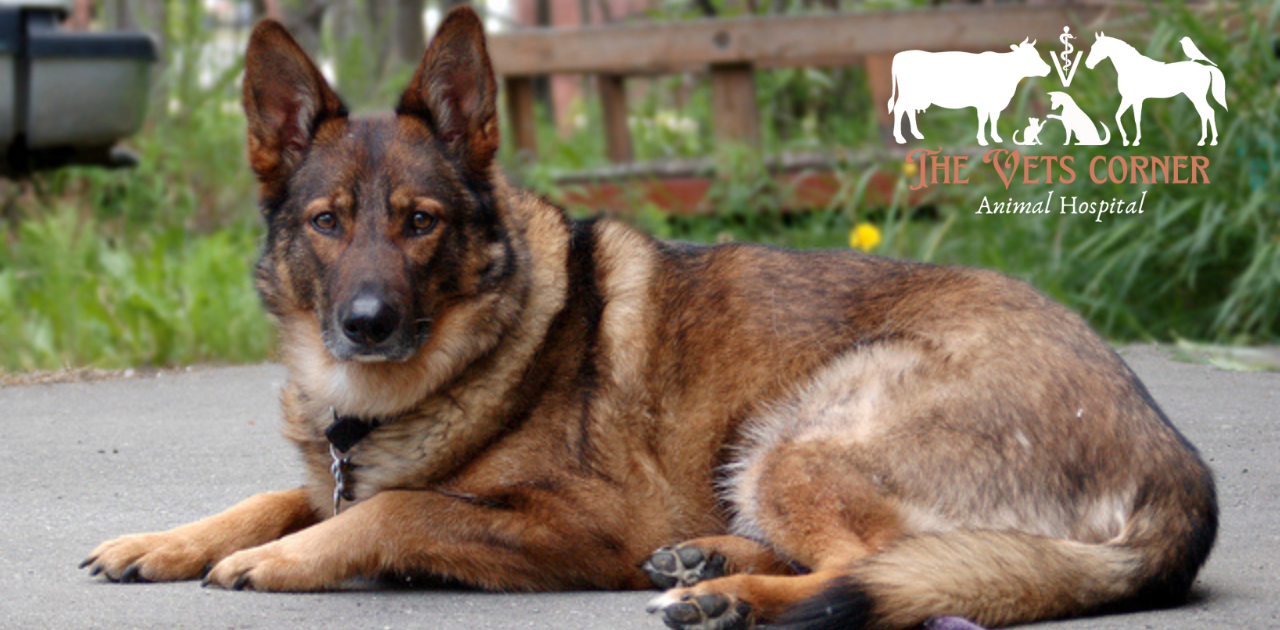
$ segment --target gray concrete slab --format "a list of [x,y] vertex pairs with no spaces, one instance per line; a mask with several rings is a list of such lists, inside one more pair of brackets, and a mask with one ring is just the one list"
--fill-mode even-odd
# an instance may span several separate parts
[[[580,593],[501,595],[454,591],[389,590],[312,594],[265,594],[202,589],[195,583],[122,585],[91,578],[76,565],[98,542],[120,534],[167,528],[216,512],[257,491],[294,487],[301,479],[294,454],[278,435],[278,394],[285,375],[277,365],[206,370],[102,382],[5,387],[0,395],[0,628],[384,629],[423,628],[450,630],[594,628],[612,630],[655,630],[663,625],[642,612],[650,593]],[[1040,627],[1075,630],[1149,628],[1167,630],[1218,628],[1277,630],[1280,620],[1280,374],[1228,372],[1210,366],[1172,361],[1165,350],[1139,346],[1123,352],[1173,419],[1213,464],[1218,479],[1223,521],[1219,543],[1199,581],[1193,602],[1177,609],[1044,624]]]

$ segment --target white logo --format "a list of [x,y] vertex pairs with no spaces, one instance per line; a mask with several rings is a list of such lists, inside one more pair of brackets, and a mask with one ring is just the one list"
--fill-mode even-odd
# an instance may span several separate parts
[[1215,100],[1225,108],[1225,79],[1216,65],[1206,66],[1196,62],[1203,61],[1213,64],[1198,49],[1188,37],[1181,38],[1184,53],[1193,60],[1165,64],[1141,55],[1135,48],[1120,40],[1101,33],[1095,35],[1095,41],[1085,62],[1086,67],[1092,69],[1104,59],[1111,59],[1118,75],[1118,87],[1122,100],[1115,117],[1124,145],[1130,145],[1120,117],[1132,106],[1136,130],[1133,145],[1138,147],[1141,137],[1141,113],[1144,100],[1150,98],[1170,98],[1182,93],[1190,99],[1201,118],[1201,135],[1198,145],[1204,146],[1208,127],[1212,128],[1212,145],[1218,144],[1215,113],[1207,98],[1207,93],[1211,90]]
[[[1051,56],[1059,77],[1062,82],[1064,87],[1069,87],[1074,77],[1075,72],[1078,67],[1080,57],[1084,51],[1077,52],[1074,62],[1069,56],[1074,48],[1069,39],[1075,39],[1075,36],[1069,33],[1069,26],[1064,26],[1063,34],[1059,36],[1059,41],[1065,46],[1065,50],[1057,56]],[[1064,69],[1070,68],[1069,73],[1064,75]],[[1059,64],[1058,56],[1062,57],[1062,62]]]
[[893,86],[888,104],[888,110],[894,114],[894,138],[900,144],[907,143],[901,132],[902,116],[906,112],[914,138],[924,139],[916,125],[916,113],[925,111],[931,105],[952,109],[976,107],[979,125],[976,138],[981,146],[988,146],[983,129],[989,119],[992,139],[996,142],[1003,142],[997,131],[997,120],[1000,112],[1007,107],[1015,93],[1018,83],[1024,78],[1033,76],[1044,77],[1051,71],[1034,48],[1035,42],[1024,39],[1022,43],[1010,46],[1012,53],[927,52],[918,50],[904,51],[895,55],[892,65]]
[[[1006,53],[929,52],[917,50],[903,51],[894,56],[891,73],[892,87],[887,110],[894,114],[894,138],[899,145],[907,143],[901,132],[903,113],[907,116],[913,137],[923,140],[915,116],[933,105],[950,109],[976,107],[978,118],[977,143],[987,147],[985,130],[989,121],[992,141],[1003,142],[996,127],[999,115],[1009,105],[1022,78],[1048,76],[1049,68],[1034,47],[1037,42],[1025,39]],[[1142,103],[1149,98],[1169,98],[1185,93],[1201,116],[1201,147],[1212,129],[1211,146],[1218,143],[1214,108],[1208,103],[1208,92],[1225,108],[1225,80],[1220,70],[1185,36],[1180,41],[1183,51],[1192,60],[1165,64],[1146,57],[1123,41],[1098,32],[1083,65],[1092,71],[1104,59],[1111,59],[1118,75],[1118,87],[1122,100],[1115,117],[1125,147],[1130,143],[1120,117],[1132,107],[1136,130],[1133,145],[1140,145]],[[1062,114],[1048,114],[1044,118],[1060,120],[1066,132],[1066,145],[1074,135],[1077,145],[1107,145],[1112,134],[1103,122],[1101,133],[1068,93],[1058,91],[1049,93],[1052,110],[1062,109]],[[1075,51],[1069,26],[1058,38],[1066,50],[1050,56],[1064,87],[1070,87],[1084,51]],[[1014,133],[1015,144],[1041,144],[1038,136],[1044,125],[1033,117],[1021,141]]]
[[1106,137],[1101,137],[1092,121],[1074,101],[1071,96],[1063,92],[1049,92],[1051,109],[1062,108],[1062,115],[1049,114],[1045,117],[1060,120],[1066,130],[1066,140],[1063,144],[1070,144],[1072,136],[1076,135],[1077,145],[1106,145],[1110,139],[1109,129],[1100,120]]

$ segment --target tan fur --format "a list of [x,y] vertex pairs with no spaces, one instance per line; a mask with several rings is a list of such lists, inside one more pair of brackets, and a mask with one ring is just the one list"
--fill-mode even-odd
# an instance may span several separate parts
[[[286,436],[302,453],[308,481],[303,489],[253,498],[217,516],[174,530],[105,542],[86,562],[113,580],[195,578],[210,564],[209,584],[270,590],[317,590],[387,573],[425,573],[488,589],[643,588],[652,580],[682,585],[653,605],[679,628],[740,628],[763,621],[821,627],[907,628],[939,615],[963,615],[992,626],[1076,614],[1124,601],[1152,601],[1184,595],[1214,540],[1216,509],[1211,475],[1116,354],[1076,316],[1022,283],[992,272],[906,263],[849,252],[800,253],[745,245],[706,247],[660,242],[612,220],[574,222],[549,203],[510,187],[493,165],[496,90],[477,17],[465,7],[448,16],[394,115],[350,118],[309,60],[277,25],[260,25],[251,40],[245,85],[252,163],[262,182],[269,233],[257,281],[281,332],[281,357],[291,376],[282,397]],[[335,517],[328,428],[336,414],[379,419],[380,425],[347,452],[346,497]],[[357,295],[373,295],[394,314],[379,340],[361,340],[346,328]],[[697,549],[705,564],[664,576],[679,549]]]
[[215,516],[163,532],[128,535],[104,542],[90,554],[90,558],[101,558],[104,562],[94,571],[105,571],[110,578],[119,579],[133,567],[137,578],[149,581],[163,581],[189,579],[202,574],[216,563],[237,551],[266,543],[313,524],[317,520],[304,489],[257,494]]

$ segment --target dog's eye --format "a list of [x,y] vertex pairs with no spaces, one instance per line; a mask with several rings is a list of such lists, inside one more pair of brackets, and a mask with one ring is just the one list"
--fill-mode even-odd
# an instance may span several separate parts
[[311,224],[319,231],[327,234],[331,233],[336,229],[338,222],[336,216],[330,212],[325,212],[317,215],[311,219]]
[[423,235],[430,232],[436,225],[438,220],[434,215],[427,212],[419,211],[412,213],[410,223],[412,231],[415,235]]

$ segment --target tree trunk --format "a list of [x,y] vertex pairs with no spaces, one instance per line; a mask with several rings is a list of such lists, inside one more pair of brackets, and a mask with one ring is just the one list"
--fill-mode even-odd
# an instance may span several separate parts
[[326,14],[332,4],[332,0],[277,0],[273,2],[267,2],[268,14],[271,15],[271,4],[279,5],[277,11],[281,13],[280,19],[305,51],[314,59],[319,51],[320,45],[321,31]]
[[[535,76],[533,86],[536,101],[541,104],[552,120],[555,120],[555,109],[551,93],[549,77],[545,75]],[[550,0],[535,0],[535,20],[538,27],[545,28],[551,26],[551,9]]]
[[426,47],[426,36],[423,23],[424,0],[397,0],[395,39],[399,58],[406,63],[416,65],[422,57]]

